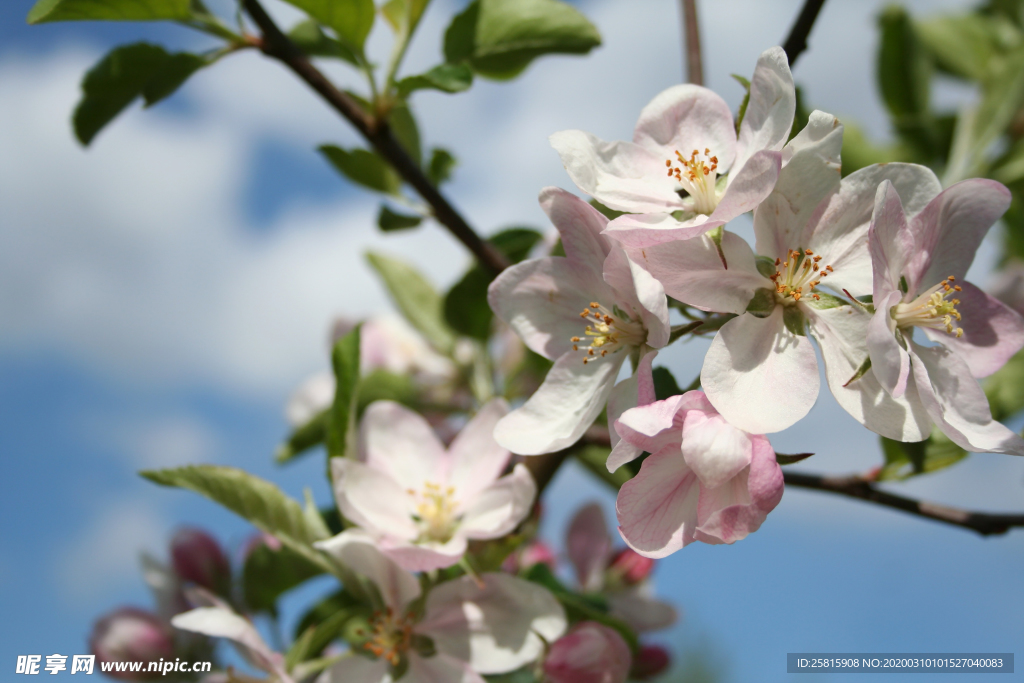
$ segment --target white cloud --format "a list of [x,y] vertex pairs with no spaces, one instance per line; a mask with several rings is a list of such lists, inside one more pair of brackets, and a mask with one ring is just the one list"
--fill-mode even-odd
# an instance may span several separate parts
[[82,429],[86,436],[97,442],[104,448],[114,451],[135,470],[167,468],[188,464],[216,462],[221,451],[221,441],[213,427],[200,417],[188,414],[171,414],[139,419],[133,417],[130,412],[107,416],[89,415]]

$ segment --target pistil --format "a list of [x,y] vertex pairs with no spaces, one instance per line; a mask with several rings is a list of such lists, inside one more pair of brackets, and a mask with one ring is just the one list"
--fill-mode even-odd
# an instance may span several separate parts
[[780,257],[775,260],[776,271],[770,278],[774,284],[780,303],[791,305],[796,303],[806,296],[810,296],[816,300],[820,300],[820,295],[813,291],[834,269],[831,265],[821,265],[822,257],[811,250],[790,249],[784,262]]
[[963,288],[954,284],[956,278],[951,275],[921,294],[912,301],[905,303],[901,302],[892,308],[890,313],[895,320],[898,327],[905,328],[914,326],[942,330],[959,338],[963,335],[963,328],[954,326],[954,320],[961,321],[961,315],[956,306],[962,302],[953,296]]

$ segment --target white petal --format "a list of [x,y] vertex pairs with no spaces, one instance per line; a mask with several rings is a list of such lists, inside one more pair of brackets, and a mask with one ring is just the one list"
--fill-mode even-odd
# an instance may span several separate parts
[[549,186],[541,190],[539,197],[539,204],[559,232],[566,257],[577,263],[584,264],[594,271],[599,271],[612,247],[611,242],[602,233],[610,220],[588,203],[576,196],[558,187]]
[[517,463],[512,473],[498,480],[478,494],[467,507],[457,532],[461,536],[473,539],[493,539],[511,533],[530,512],[536,496],[536,486],[528,470],[522,463]]
[[819,388],[819,378],[814,350],[808,338],[790,333],[784,325],[782,307],[778,306],[770,316],[763,319],[744,314],[726,323],[715,338],[705,358],[701,374],[702,387],[712,405],[733,425],[753,435],[780,431],[794,424],[808,413],[815,401]]
[[291,395],[285,409],[286,420],[293,427],[299,427],[306,424],[324,410],[332,405],[336,388],[336,381],[334,375],[328,372],[321,372],[307,378]]
[[406,673],[400,680],[404,683],[488,683],[465,663],[444,654],[439,654],[425,658],[410,652],[409,659],[409,667]]
[[915,241],[907,223],[903,206],[894,186],[886,179],[879,185],[876,195],[874,208],[868,234],[868,243],[873,269],[873,294],[875,301],[882,301],[899,288],[900,279],[915,250]]
[[[362,463],[346,458],[331,458],[332,477],[334,481],[335,495],[340,510],[345,517],[373,533],[393,536],[407,540],[415,539],[419,532],[412,518],[414,511],[413,501],[406,489],[388,475]],[[422,481],[415,490],[422,489]]]
[[723,224],[725,220],[714,220],[710,217],[702,214],[686,217],[680,220],[670,213],[627,214],[620,216],[609,223],[605,234],[627,248],[636,249],[652,245],[695,238]]
[[468,548],[466,537],[456,534],[446,542],[442,543],[423,541],[414,543],[384,538],[379,541],[379,547],[382,553],[393,561],[404,570],[410,572],[432,571],[453,566],[459,562]]
[[[644,355],[639,364],[635,374],[619,383],[614,387],[609,397],[607,408],[607,418],[609,425],[609,436],[613,452],[620,447],[620,437],[614,426],[615,422],[626,411],[639,405],[645,405],[655,401],[652,371],[652,364],[657,354],[657,350]],[[622,462],[627,462],[639,456],[642,451],[627,443],[622,445],[618,458],[627,457],[627,453],[633,454]]]
[[582,352],[568,352],[556,361],[541,386],[525,404],[502,418],[496,425],[494,436],[497,442],[514,453],[529,455],[553,452],[569,446],[576,442],[605,406],[620,367],[625,358],[625,351],[584,364]]
[[722,485],[749,465],[751,460],[752,448],[749,436],[741,430],[732,426],[719,415],[691,409],[684,417],[682,451],[686,463],[696,474],[705,487],[716,488]]
[[751,80],[750,98],[740,129],[734,170],[740,170],[750,157],[760,150],[781,150],[789,137],[795,112],[796,101],[794,84],[785,53],[780,47],[773,47],[760,55]]
[[610,614],[624,621],[637,632],[647,632],[662,629],[672,625],[678,618],[676,610],[672,605],[658,600],[643,591],[649,584],[643,583],[624,590],[611,593],[606,596],[610,607]]
[[387,662],[382,659],[373,659],[353,654],[345,657],[333,665],[317,678],[316,683],[393,683]]
[[675,162],[675,151],[680,151],[685,156],[695,149],[702,153],[706,148],[717,158],[721,174],[729,169],[735,156],[736,138],[732,115],[728,105],[718,94],[704,87],[690,84],[682,84],[671,87],[660,93],[642,110],[634,131],[634,142],[664,157],[661,161],[664,175],[664,161],[670,159]]
[[552,642],[563,634],[567,624],[564,610],[550,592],[540,586],[508,575],[489,573],[482,576],[483,586],[478,586],[472,578],[466,577],[438,585],[427,596],[425,616],[416,631],[432,638],[439,652],[469,663],[480,674],[505,673],[533,661],[545,651],[545,641]]
[[885,298],[878,299],[878,307],[867,326],[866,347],[871,360],[871,371],[885,390],[895,398],[902,396],[906,389],[910,367],[909,355],[900,345],[895,336],[890,311],[901,299],[902,293],[897,290],[889,293]]
[[378,586],[385,604],[396,612],[403,613],[407,605],[420,596],[421,590],[419,582],[414,575],[404,570],[380,551],[370,535],[360,529],[347,529],[340,534],[324,541],[318,542],[315,546],[334,556],[351,570],[374,582]]
[[494,428],[498,421],[508,413],[508,403],[500,398],[489,402],[466,424],[453,441],[448,451],[449,470],[446,480],[447,484],[455,488],[457,500],[468,501],[481,491],[495,482],[507,466],[511,454],[507,449],[500,446],[494,439]]
[[709,217],[709,222],[718,221],[725,223],[755,208],[770,195],[780,176],[781,152],[762,150],[753,155],[735,174],[730,174],[728,186],[715,209]]
[[443,480],[446,467],[445,449],[431,427],[422,416],[397,403],[390,401],[378,401],[371,404],[364,412],[360,427],[360,447],[367,465],[390,476],[403,489],[420,490],[425,482],[438,482]]
[[278,661],[280,656],[268,647],[251,622],[230,610],[217,607],[201,607],[172,617],[171,624],[176,628],[199,633],[213,637],[227,638],[244,647],[244,652],[250,655],[253,664],[268,672],[284,673]]
[[615,291],[616,303],[626,310],[630,311],[632,319],[641,321],[647,332],[646,344],[654,348],[661,348],[667,343],[670,332],[668,305],[663,287],[652,275],[631,260],[620,244],[615,244],[604,263],[603,274],[604,279]]

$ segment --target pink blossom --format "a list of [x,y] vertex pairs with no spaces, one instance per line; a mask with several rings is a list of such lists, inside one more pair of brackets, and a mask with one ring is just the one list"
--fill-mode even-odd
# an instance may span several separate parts
[[629,647],[620,634],[611,628],[595,622],[585,621],[577,624],[565,635],[553,644],[544,662],[544,672],[551,683],[625,683],[630,671],[632,659]]
[[756,531],[781,499],[784,485],[782,475],[771,446],[766,437],[747,433],[727,423],[701,391],[693,391],[626,411],[614,425],[622,439],[651,454],[643,461],[639,474],[621,487],[617,501],[619,530],[628,545],[642,555],[657,558],[666,556],[697,540],[710,544],[733,543]]
[[[89,641],[90,649],[99,662],[122,662],[126,661],[147,662],[155,662],[161,659],[173,659],[175,646],[173,633],[165,621],[156,615],[134,607],[123,607],[103,617],[95,623]],[[127,680],[140,680],[146,674],[120,673],[110,672],[110,676]]]

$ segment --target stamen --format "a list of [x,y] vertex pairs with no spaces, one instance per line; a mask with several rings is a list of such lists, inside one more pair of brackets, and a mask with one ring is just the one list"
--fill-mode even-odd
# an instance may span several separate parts
[[[631,348],[639,346],[646,341],[646,332],[641,322],[635,321],[617,309],[610,311],[597,302],[591,302],[589,307],[581,315],[589,324],[585,328],[584,337],[576,336],[570,338],[575,352],[585,348],[583,363],[598,359],[597,350],[601,351],[600,357],[604,357],[611,353],[616,353],[624,348]],[[589,345],[581,348],[580,343],[589,340]]]
[[820,300],[820,296],[814,293],[813,289],[821,283],[821,279],[827,276],[833,269],[831,265],[821,265],[822,256],[809,249],[789,249],[785,262],[780,258],[775,259],[776,271],[768,278],[773,282],[781,304],[793,304],[800,301],[803,297],[811,296],[816,300]]
[[949,284],[955,281],[955,277],[951,275],[921,294],[912,301],[906,303],[902,302],[893,307],[890,312],[898,327],[907,328],[914,326],[933,329],[942,330],[959,338],[963,335],[963,329],[953,325],[954,319],[959,322],[962,318],[956,307],[962,302],[957,298],[946,299],[954,292],[962,291],[961,286]]
[[673,159],[666,159],[667,175],[674,178],[693,199],[693,211],[699,214],[710,215],[716,207],[719,199],[716,187],[718,160],[717,156],[711,155],[710,148],[705,148],[702,159],[697,149],[692,150],[689,158],[685,157],[677,150],[675,154],[679,166],[673,166]]

